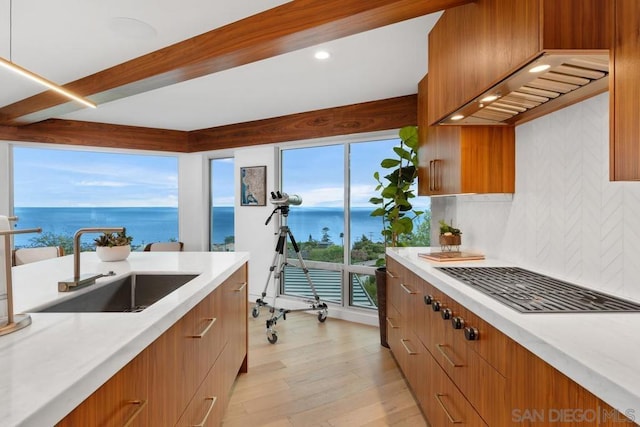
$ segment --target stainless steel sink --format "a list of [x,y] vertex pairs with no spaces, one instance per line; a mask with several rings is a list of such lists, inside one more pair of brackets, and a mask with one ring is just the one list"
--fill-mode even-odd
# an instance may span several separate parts
[[192,274],[133,274],[91,291],[36,311],[37,312],[115,312],[119,313],[128,312],[140,312],[197,276]]

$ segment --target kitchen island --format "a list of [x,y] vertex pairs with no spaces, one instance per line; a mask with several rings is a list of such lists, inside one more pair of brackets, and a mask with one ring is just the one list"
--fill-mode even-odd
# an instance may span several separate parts
[[[67,256],[13,268],[14,300],[15,313],[31,313],[32,324],[17,332],[0,337],[0,393],[2,400],[0,407],[0,426],[42,426],[56,424],[134,359],[204,301],[238,271],[244,273],[244,292],[237,291],[235,295],[246,295],[246,266],[250,255],[239,252],[216,253],[202,252],[134,252],[123,262],[101,262],[93,252],[81,253],[81,273],[108,273],[113,270],[115,276],[98,279],[95,285],[65,293],[58,293],[57,282],[73,275],[73,256]],[[168,274],[194,274],[195,278],[144,310],[136,313],[40,313],[36,311],[57,302],[77,296],[108,284],[131,273]],[[246,370],[246,333],[236,325],[234,332],[244,335],[244,354],[233,354],[244,359],[243,365]],[[246,310],[246,297],[243,302]]]
[[[507,425],[538,421],[553,422],[572,421],[577,425],[624,425],[623,414],[636,421],[640,420],[640,363],[636,355],[640,350],[640,342],[637,331],[640,327],[640,312],[604,313],[521,313],[436,269],[440,267],[513,267],[512,263],[494,259],[464,262],[432,262],[418,256],[429,248],[387,248],[387,295],[396,305],[388,305],[388,321],[391,349],[410,384],[413,377],[426,377],[428,382],[414,381],[414,393],[425,396],[423,408],[432,422],[445,413],[453,418],[458,417],[476,425]],[[535,403],[544,402],[550,406],[517,406],[534,394],[536,388],[542,397]],[[443,392],[427,392],[437,377],[453,387]],[[465,408],[467,401],[471,403],[468,413]],[[434,408],[430,415],[429,405]]]

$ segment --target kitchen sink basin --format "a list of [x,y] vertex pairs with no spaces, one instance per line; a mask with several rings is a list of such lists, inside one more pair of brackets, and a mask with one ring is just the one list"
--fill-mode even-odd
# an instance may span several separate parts
[[140,312],[197,276],[192,274],[133,274],[91,291],[41,309],[36,312],[60,312],[64,313],[89,312]]

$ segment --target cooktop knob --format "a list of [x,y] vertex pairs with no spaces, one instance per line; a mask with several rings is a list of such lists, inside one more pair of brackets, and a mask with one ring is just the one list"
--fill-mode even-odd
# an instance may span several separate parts
[[458,316],[452,318],[452,327],[455,329],[462,329],[464,326],[464,319]]
[[445,309],[441,311],[441,316],[443,320],[447,320],[451,319],[453,313],[452,313],[451,309],[447,308],[445,308]]
[[432,303],[432,307],[433,311],[440,311],[441,307],[441,303],[438,301],[433,301]]
[[479,336],[479,333],[477,329],[473,327],[465,327],[464,330],[465,338],[470,341],[478,340]]
[[431,305],[433,301],[433,297],[430,295],[425,295],[423,299],[424,299],[425,306],[426,305]]

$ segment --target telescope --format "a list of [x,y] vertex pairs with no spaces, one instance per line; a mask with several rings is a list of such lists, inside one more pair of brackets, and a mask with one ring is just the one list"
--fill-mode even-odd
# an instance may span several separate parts
[[270,201],[273,204],[277,206],[287,206],[292,205],[297,206],[302,204],[302,200],[301,196],[294,194],[290,195],[286,193],[282,193],[279,191],[273,192],[272,190]]

